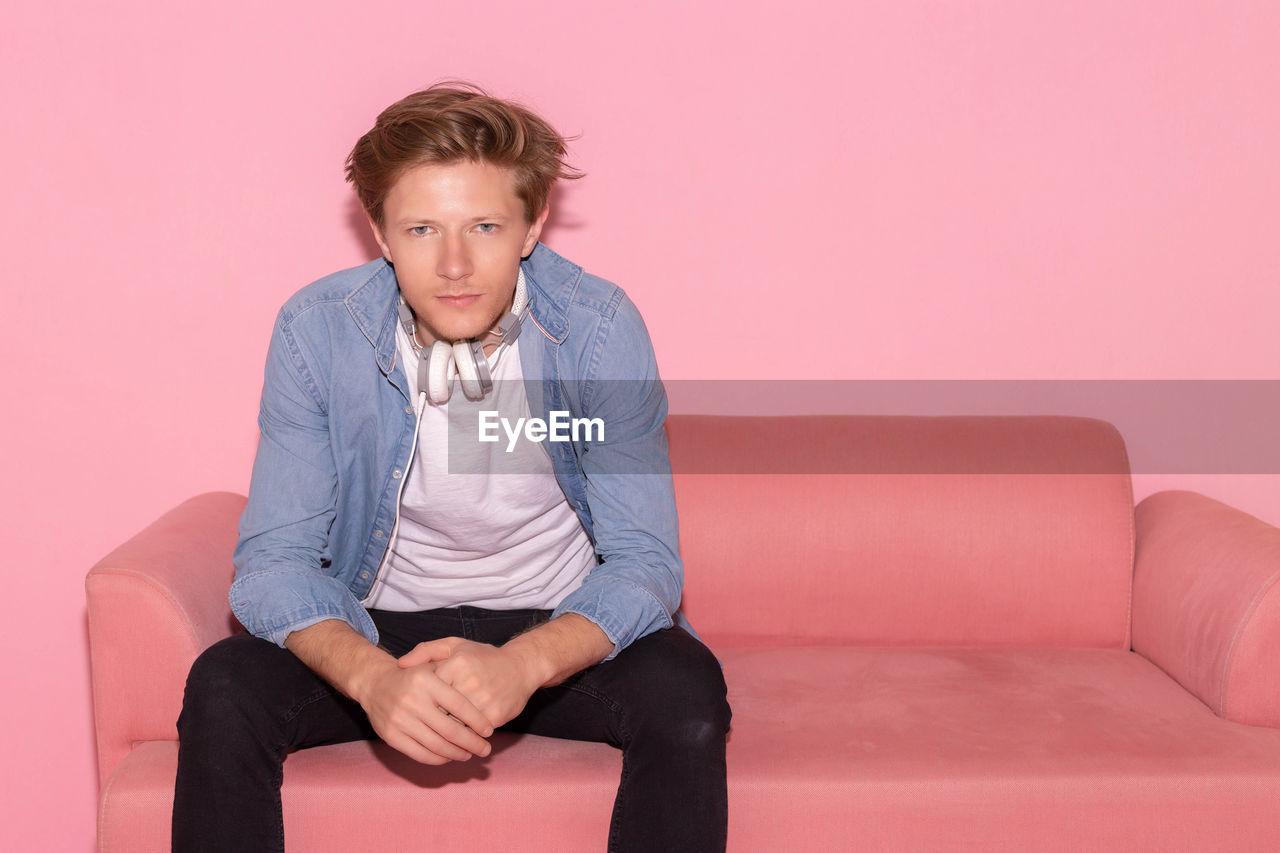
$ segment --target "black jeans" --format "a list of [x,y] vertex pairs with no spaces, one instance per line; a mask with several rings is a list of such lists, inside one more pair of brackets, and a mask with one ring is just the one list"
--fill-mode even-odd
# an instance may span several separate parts
[[[610,851],[723,851],[727,828],[725,742],[731,716],[721,669],[709,650],[681,628],[672,628],[642,637],[611,660],[586,669],[559,685],[535,691],[524,711],[503,729],[610,744],[624,750],[621,777],[612,815],[609,843]],[[190,672],[178,726],[180,744],[172,829],[173,851],[284,851],[281,788],[285,756],[293,749],[377,737],[361,707],[324,682],[290,652],[244,632],[214,644],[197,659]],[[385,650],[398,657],[420,642],[453,635],[497,646],[549,616],[546,610],[493,611],[466,607],[409,613],[370,610]]]

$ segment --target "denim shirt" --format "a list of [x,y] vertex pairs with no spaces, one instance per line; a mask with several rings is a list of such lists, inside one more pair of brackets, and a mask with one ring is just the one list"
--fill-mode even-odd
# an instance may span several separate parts
[[[260,439],[234,557],[236,575],[228,596],[235,615],[250,632],[282,646],[290,633],[327,619],[341,619],[376,644],[378,630],[360,602],[369,592],[390,542],[401,484],[409,468],[416,429],[415,409],[396,349],[398,286],[392,266],[381,259],[325,277],[298,292],[280,310],[268,352],[259,419]],[[664,424],[668,405],[649,338],[638,311],[621,289],[538,244],[522,265],[531,301],[518,348],[531,415],[546,421],[553,410],[604,421],[604,439],[546,443],[557,481],[594,544],[598,562],[552,614],[577,613],[599,626],[615,646],[609,658],[647,633],[686,622],[678,612],[684,573],[678,550],[678,525]]]

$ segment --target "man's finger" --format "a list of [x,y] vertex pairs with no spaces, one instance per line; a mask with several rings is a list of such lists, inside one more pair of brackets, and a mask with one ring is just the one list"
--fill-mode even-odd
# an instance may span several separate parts
[[446,638],[438,640],[421,643],[397,660],[402,669],[425,663],[447,659],[456,647],[457,643],[454,638]]
[[474,755],[487,753],[488,749],[487,744],[472,733],[478,742],[477,748],[472,750],[453,742],[425,722],[419,720],[416,724],[406,729],[405,734],[427,752],[453,761],[467,761]]
[[438,709],[439,717],[428,722],[430,726],[441,737],[455,746],[465,750],[474,755],[485,757],[490,753],[491,747],[487,740],[460,720],[442,708]]
[[449,763],[450,759],[432,752],[407,735],[388,742],[393,748],[412,759],[422,764],[437,766]]
[[449,716],[481,737],[486,738],[493,734],[493,724],[466,696],[450,686],[441,683],[441,688],[435,697],[438,706]]

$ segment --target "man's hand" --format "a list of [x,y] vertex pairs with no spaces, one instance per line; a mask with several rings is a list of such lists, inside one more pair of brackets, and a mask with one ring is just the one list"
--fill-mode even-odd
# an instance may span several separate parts
[[420,644],[397,661],[405,669],[431,665],[441,680],[457,689],[482,711],[496,729],[518,715],[538,688],[558,684],[571,675],[601,661],[615,646],[597,625],[578,614],[570,613],[544,623],[498,647],[451,637]]
[[326,620],[290,634],[284,644],[305,664],[341,692],[361,704],[379,736],[397,750],[422,763],[437,765],[489,754],[490,746],[485,739],[493,732],[487,718],[461,693],[444,682],[430,665],[404,671],[389,653],[377,647],[341,620]]
[[492,727],[483,712],[436,672],[432,664],[407,669],[398,666],[390,656],[370,675],[357,699],[365,710],[375,730],[390,746],[422,763],[438,765],[452,760],[465,761],[473,755],[486,757],[492,748],[484,738],[492,734]]
[[401,670],[411,673],[425,667],[432,667],[440,680],[463,694],[496,727],[505,724],[520,713],[535,690],[543,684],[535,667],[517,653],[509,650],[456,637],[449,637],[420,644],[398,660]]

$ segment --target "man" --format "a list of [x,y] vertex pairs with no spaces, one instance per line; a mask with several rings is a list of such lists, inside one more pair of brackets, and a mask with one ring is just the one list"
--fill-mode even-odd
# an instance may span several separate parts
[[296,294],[281,310],[269,348],[259,422],[261,437],[236,552],[231,607],[248,631],[211,646],[192,666],[182,712],[173,829],[174,850],[283,850],[280,771],[288,750],[376,736],[417,761],[435,765],[487,755],[495,728],[609,742],[623,750],[623,776],[612,818],[610,850],[723,850],[727,819],[724,750],[730,715],[719,665],[678,613],[682,582],[676,517],[663,424],[667,403],[644,324],[624,293],[539,244],[554,180],[575,175],[564,165],[564,141],[545,121],[523,108],[457,83],[417,92],[389,107],[353,149],[346,164],[383,258],[320,280]]

